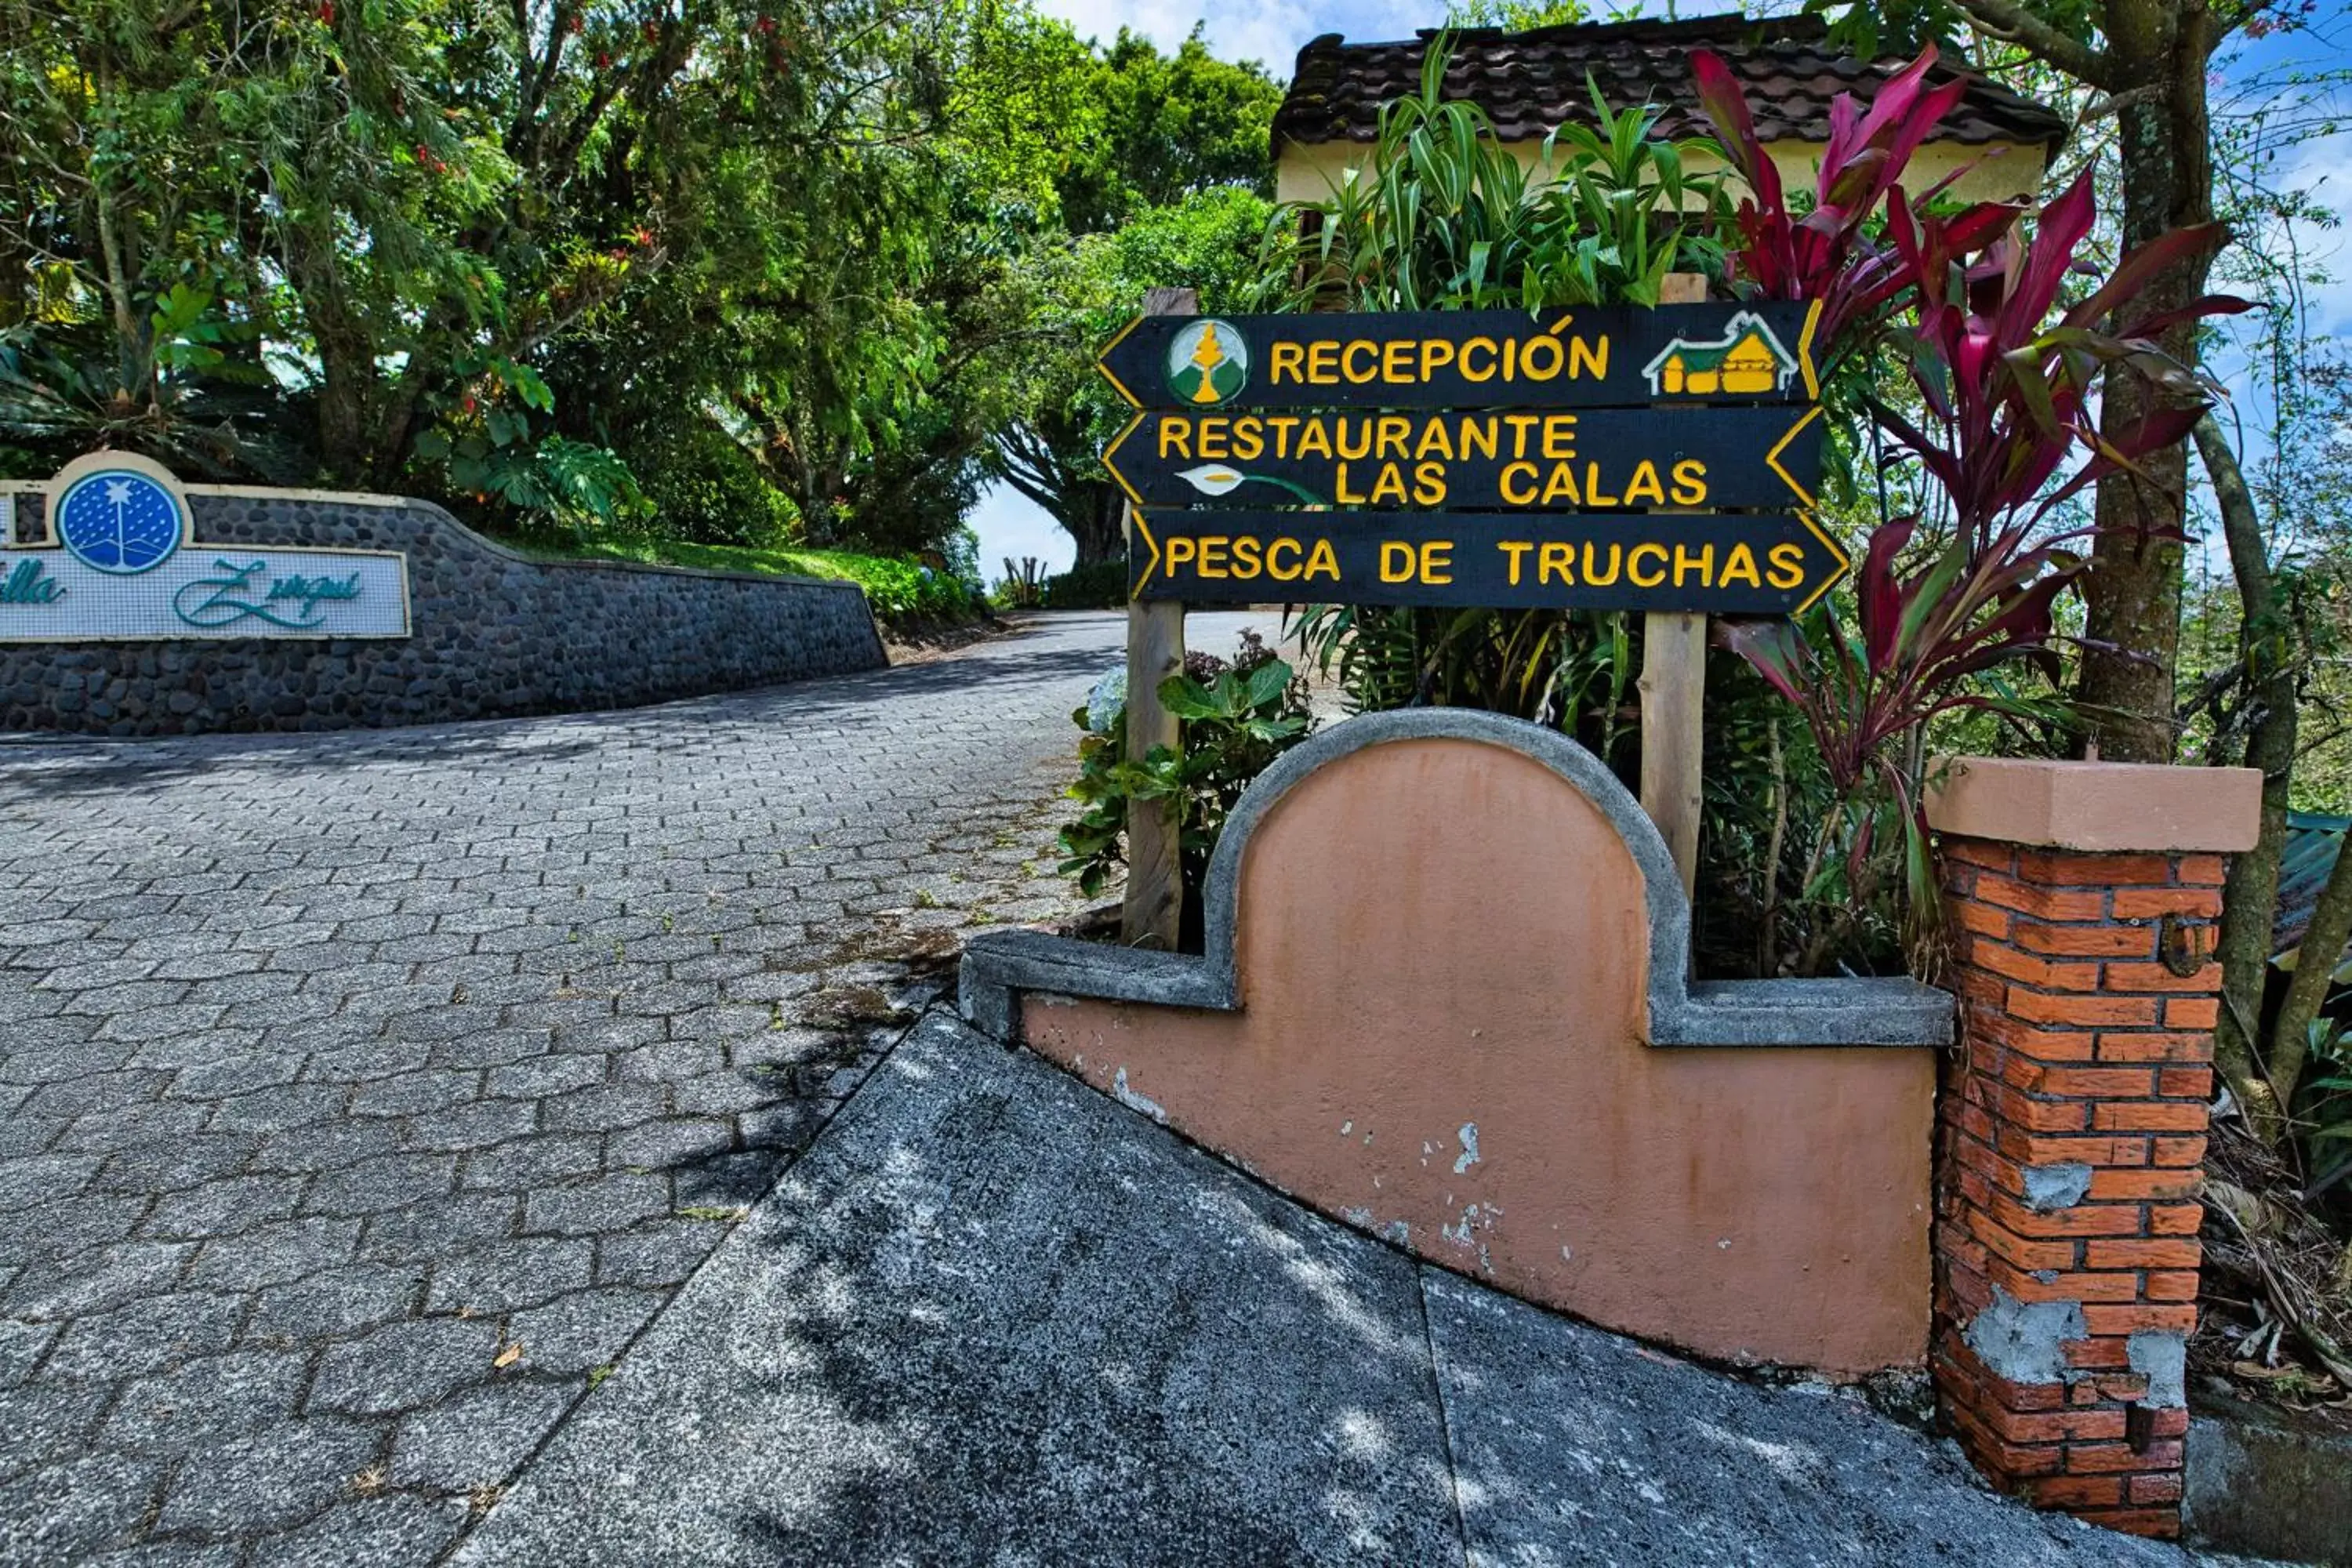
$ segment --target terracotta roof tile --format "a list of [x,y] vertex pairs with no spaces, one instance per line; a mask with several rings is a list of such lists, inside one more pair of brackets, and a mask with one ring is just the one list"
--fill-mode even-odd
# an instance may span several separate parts
[[[1759,134],[1764,140],[1825,141],[1832,100],[1842,90],[1864,93],[1907,63],[1900,56],[1863,62],[1834,50],[1819,18],[1748,19],[1730,15],[1685,20],[1556,26],[1515,33],[1488,28],[1458,30],[1445,78],[1448,94],[1482,104],[1505,141],[1538,139],[1562,121],[1591,122],[1587,72],[1614,109],[1651,100],[1664,107],[1659,132],[1673,138],[1710,134],[1693,97],[1687,57],[1696,47],[1716,49],[1747,87]],[[1411,40],[1350,44],[1337,33],[1319,37],[1302,47],[1287,94],[1273,122],[1276,155],[1286,142],[1373,141],[1381,105],[1416,90],[1431,30]],[[1934,139],[1966,144],[2063,143],[2066,125],[2053,110],[1989,80],[1977,78]]]

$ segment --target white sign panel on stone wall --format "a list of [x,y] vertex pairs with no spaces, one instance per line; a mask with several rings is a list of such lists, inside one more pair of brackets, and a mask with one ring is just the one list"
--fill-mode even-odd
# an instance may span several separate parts
[[15,527],[0,543],[0,642],[403,637],[411,635],[405,556],[395,552],[200,543],[193,539],[192,513],[177,480],[157,464],[123,453],[99,453],[75,460],[51,482],[47,499],[47,538],[36,547],[24,543]]

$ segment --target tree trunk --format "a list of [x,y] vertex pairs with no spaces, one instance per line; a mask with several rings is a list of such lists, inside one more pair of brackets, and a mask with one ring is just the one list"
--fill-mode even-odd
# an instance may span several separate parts
[[[2177,446],[2142,460],[2143,477],[2119,472],[2098,485],[2094,566],[2084,584],[2087,641],[2078,691],[2094,743],[2106,761],[2171,762],[2174,749],[2174,682],[2181,594],[2187,456]],[[2211,218],[2211,175],[2205,82],[2210,22],[2200,0],[2108,0],[2108,58],[2116,81],[2161,88],[2158,96],[2126,103],[2118,112],[2123,196],[2122,239],[2127,250],[2171,229],[2207,223]],[[2203,294],[2211,255],[2199,252],[2156,276],[2126,309],[2134,317],[2185,304]],[[2103,384],[2102,429],[2111,437],[2137,420],[2154,394],[2137,377],[2110,374]],[[2185,364],[2196,362],[2196,325],[2192,321],[2162,335],[2162,347]]]
[[1112,485],[1098,481],[1087,481],[1084,487],[1083,505],[1066,505],[1062,521],[1076,542],[1075,567],[1081,568],[1124,558],[1125,549],[1123,531],[1123,500]]
[[2196,444],[2216,493],[2242,605],[2240,655],[2244,674],[2248,730],[2243,763],[2263,772],[2261,827],[2256,847],[2232,859],[2225,883],[2218,955],[2223,966],[2222,1003],[2215,1040],[2216,1063],[2258,1133],[2274,1145],[2284,1133],[2284,1110],[2261,1067],[2256,1044],[2273,941],[2280,871],[2286,841],[2288,806],[2298,731],[2296,676],[2252,498],[2219,425],[2209,414],[2196,427]]

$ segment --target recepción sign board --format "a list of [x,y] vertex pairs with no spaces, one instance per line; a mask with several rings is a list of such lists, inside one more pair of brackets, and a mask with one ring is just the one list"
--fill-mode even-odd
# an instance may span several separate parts
[[1819,304],[1768,303],[1475,311],[1138,317],[1103,349],[1098,369],[1131,406],[1226,410],[1284,407],[1624,407],[1665,403],[1810,403],[1819,396],[1811,346]]
[[404,637],[411,634],[405,556],[395,552],[198,542],[185,493],[166,468],[134,455],[107,452],[79,458],[52,480],[47,491],[47,540],[36,545],[21,541],[21,523],[0,546],[0,642]]
[[1102,458],[1133,505],[1129,555],[1131,597],[1208,604],[1265,602],[1790,614],[1812,605],[1850,568],[1848,557],[1813,516],[1823,446],[1813,343],[1818,303],[1722,303],[1643,308],[1138,318],[1105,348],[1098,368],[1138,414]]

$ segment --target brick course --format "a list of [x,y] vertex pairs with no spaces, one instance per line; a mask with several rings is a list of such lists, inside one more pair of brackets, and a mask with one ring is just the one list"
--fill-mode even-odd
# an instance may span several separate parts
[[[1937,1135],[1934,1370],[1941,1410],[1973,1459],[1996,1483],[2032,1502],[2145,1536],[2178,1536],[2185,1410],[2181,1405],[2179,1351],[2195,1322],[2201,1175],[2219,966],[2209,962],[2224,863],[2215,854],[2085,853],[1948,836],[1939,857],[1953,951],[1952,987],[1961,999],[1960,1043],[1943,1073]],[[2195,963],[2184,975],[2167,957]]]

